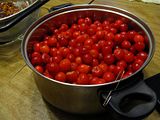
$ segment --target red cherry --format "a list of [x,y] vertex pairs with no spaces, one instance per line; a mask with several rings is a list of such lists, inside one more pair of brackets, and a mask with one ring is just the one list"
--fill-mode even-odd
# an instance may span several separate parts
[[50,49],[48,46],[49,45],[44,45],[40,47],[40,52],[43,53],[49,53]]
[[103,69],[102,71],[101,67],[97,66],[94,66],[92,69],[92,75],[96,77],[101,77],[103,74]]
[[80,73],[88,73],[90,70],[90,66],[83,64],[82,64],[77,67],[77,71]]
[[78,65],[82,64],[82,58],[80,57],[76,57],[75,61]]
[[77,70],[78,64],[74,62],[72,63],[71,64],[71,70],[73,71]]
[[116,48],[114,51],[114,56],[115,54],[116,59],[120,60],[124,59],[124,57],[125,53],[124,53],[123,49],[119,48]]
[[60,70],[65,71],[69,71],[71,68],[71,63],[69,59],[63,59],[62,62],[61,60],[59,64]]
[[99,63],[98,59],[93,59],[92,63],[92,67],[100,65],[99,64]]
[[127,63],[123,60],[117,62],[117,66],[120,66],[124,68],[124,70],[127,66]]
[[103,76],[103,79],[107,82],[111,82],[115,80],[115,77],[113,73],[111,72],[105,72]]
[[81,74],[80,73],[76,82],[77,84],[81,84],[86,85],[84,84],[89,84],[90,80],[89,82],[89,77],[86,75],[88,74],[82,73]]
[[48,72],[52,73],[56,73],[59,72],[60,69],[57,63],[53,62],[51,63],[50,63],[46,65],[46,70],[47,68]]
[[147,59],[148,55],[146,52],[142,51],[143,52],[139,52],[137,55],[137,59],[138,58],[144,61]]
[[91,49],[89,52],[92,57],[94,58],[98,58],[99,53],[98,52],[96,49]]
[[31,63],[34,65],[41,65],[42,64],[42,60],[41,56],[38,57],[37,55],[35,58],[34,56],[31,60]]
[[96,32],[96,35],[97,39],[101,40],[102,39],[104,38],[104,31],[100,30]]
[[48,46],[53,47],[54,45],[54,48],[57,44],[57,40],[56,37],[52,36],[54,37],[51,37],[47,40],[48,44]]
[[35,69],[40,73],[43,73],[44,70],[42,66],[38,65],[36,67],[35,65]]
[[102,52],[103,56],[109,54],[113,53],[112,52],[112,47],[110,46],[105,46],[103,47],[102,48]]
[[86,54],[82,56],[83,61],[84,63],[89,65],[92,64],[93,58],[90,54]]
[[84,23],[88,24],[86,25],[91,25],[92,24],[92,20],[88,17],[87,17],[84,19]]
[[114,55],[110,54],[106,55],[104,57],[104,62],[108,65],[113,64],[115,62],[115,58]]
[[120,27],[120,31],[122,31],[123,32],[128,30],[128,25],[124,23],[125,24],[121,24]]
[[95,77],[91,79],[90,84],[104,84],[106,81],[104,79],[96,77]]
[[129,41],[125,40],[121,43],[121,47],[125,49],[130,49],[131,45],[131,43]]
[[66,31],[68,29],[68,25],[66,24],[62,24],[60,28],[58,29],[61,31]]
[[35,43],[33,47],[34,51],[36,52],[40,52],[40,50],[41,44],[39,43]]
[[58,81],[65,82],[66,81],[66,77],[65,73],[61,72],[60,72],[56,74],[55,79]]
[[145,48],[145,44],[142,42],[137,42],[137,44],[136,42],[134,46],[136,50],[140,52],[144,50]]
[[105,40],[111,40],[111,42],[114,38],[115,37],[113,33],[111,32],[105,35]]
[[104,72],[105,72],[109,69],[108,68],[107,64],[103,63],[102,63],[98,65],[102,70]]
[[114,38],[114,42],[117,44],[119,44],[123,41],[122,36],[121,34],[116,34]]
[[134,36],[134,41],[135,43],[140,42],[144,42],[144,37],[142,35],[138,34]]
[[127,52],[126,54],[125,52],[124,59],[127,63],[129,63],[134,61],[134,54],[131,52]]
[[72,83],[76,82],[78,77],[78,73],[75,71],[70,71],[72,72],[67,72],[66,74],[66,78],[67,82]]
[[134,38],[137,33],[138,32],[132,31],[128,31],[127,35],[128,37],[128,41],[129,39],[132,43],[134,40]]

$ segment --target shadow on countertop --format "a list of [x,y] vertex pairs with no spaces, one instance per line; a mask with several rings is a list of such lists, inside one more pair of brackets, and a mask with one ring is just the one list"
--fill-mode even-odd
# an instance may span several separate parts
[[46,105],[46,108],[47,106],[49,112],[48,112],[51,119],[52,120],[107,120],[105,119],[110,120],[116,120],[114,119],[107,113],[105,114],[106,113],[100,114],[88,114],[90,115],[86,114],[88,115],[76,114],[68,113],[61,110],[57,108],[56,108],[50,104],[45,100],[43,99],[45,101]]

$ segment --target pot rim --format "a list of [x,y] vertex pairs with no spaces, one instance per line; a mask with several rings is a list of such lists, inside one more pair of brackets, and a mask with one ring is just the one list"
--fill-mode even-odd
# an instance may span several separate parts
[[[52,12],[45,15],[33,23],[28,29],[25,33],[24,38],[23,42],[22,40],[21,49],[22,55],[25,61],[30,68],[32,70],[37,74],[46,79],[52,81],[50,82],[55,82],[59,84],[76,87],[87,87],[85,88],[99,87],[109,85],[123,81],[128,79],[132,77],[136,74],[143,70],[148,64],[151,60],[153,56],[155,49],[155,40],[152,32],[147,24],[141,19],[136,16],[136,15],[121,8],[112,6],[110,5],[90,4],[82,4],[80,5],[76,5],[70,6],[56,10]],[[46,22],[55,17],[66,13],[71,12],[79,11],[80,10],[98,10],[105,11],[117,14],[129,19],[135,22],[146,34],[148,38],[150,47],[147,59],[146,60],[139,70],[138,70],[131,75],[126,78],[121,79],[113,81],[108,83],[91,85],[86,85],[72,84],[58,81],[47,77],[36,71],[32,64],[30,62],[27,52],[27,44],[29,39],[33,32],[34,31],[41,25]],[[80,7],[78,8],[76,10],[76,7]],[[97,8],[97,7],[101,7],[102,8]],[[113,11],[116,10],[118,11]],[[119,13],[120,12],[122,13]]]

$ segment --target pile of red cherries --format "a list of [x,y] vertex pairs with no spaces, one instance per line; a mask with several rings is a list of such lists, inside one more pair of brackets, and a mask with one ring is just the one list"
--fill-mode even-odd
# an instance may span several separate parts
[[34,43],[32,47],[32,52],[29,53],[31,63],[37,71],[47,77],[51,78],[55,80],[72,84],[90,85],[97,84],[102,84],[106,83],[111,82],[117,79],[118,74],[123,72],[121,78],[125,78],[131,75],[136,71],[141,68],[148,56],[148,41],[143,32],[141,31],[137,31],[133,26],[131,27],[131,23],[126,18],[122,17],[115,19],[106,19],[102,21],[97,20],[93,20],[88,17],[83,18],[79,18],[76,23],[71,24],[73,25],[63,24],[57,28],[52,28],[52,34],[45,35],[43,39]]

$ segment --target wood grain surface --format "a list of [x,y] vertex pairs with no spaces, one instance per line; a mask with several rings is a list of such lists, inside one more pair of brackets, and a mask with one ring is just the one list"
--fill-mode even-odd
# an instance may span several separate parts
[[[108,115],[86,116],[82,116],[65,113],[51,106],[43,100],[39,92],[35,83],[32,75],[32,71],[26,66],[24,61],[19,50],[13,57],[4,58],[0,58],[0,120],[107,120],[105,119],[112,120]],[[152,4],[147,4],[139,2],[132,2],[125,0],[96,0],[92,3],[97,4],[103,4],[116,6],[127,10],[133,13],[144,20],[150,27],[154,34],[156,42],[156,48],[155,53],[153,58],[149,64],[145,69],[145,76],[148,77],[160,72],[160,16],[159,12],[160,8],[160,5]],[[41,15],[47,14],[46,8],[47,8],[68,2],[75,4],[87,3],[91,1],[92,0],[51,0],[41,8]],[[160,120],[160,115],[155,110],[150,116],[145,119],[147,120]]]

